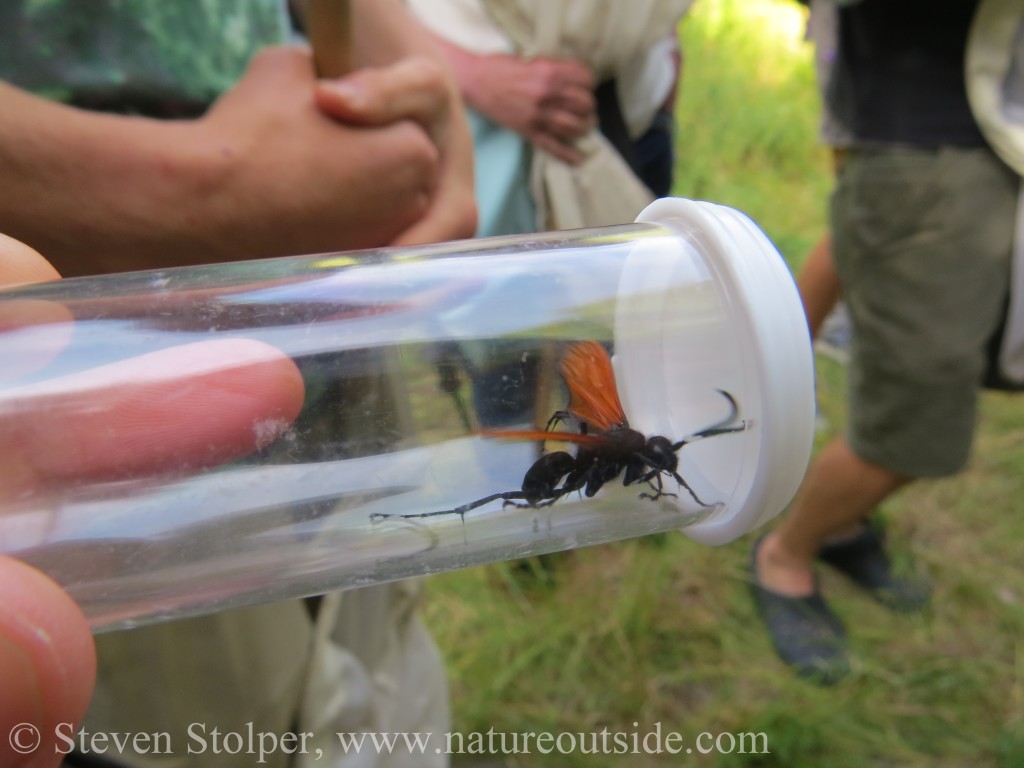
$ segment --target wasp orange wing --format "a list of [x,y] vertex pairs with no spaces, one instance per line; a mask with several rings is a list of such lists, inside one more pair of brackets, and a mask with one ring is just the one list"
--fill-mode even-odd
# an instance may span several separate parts
[[626,425],[627,421],[618,395],[611,361],[604,347],[594,341],[584,341],[570,345],[562,359],[561,370],[570,395],[568,411],[582,422],[603,431]]
[[527,441],[532,440],[563,442],[570,442],[580,444],[595,444],[607,441],[607,437],[594,434],[584,434],[554,431],[528,430],[481,430],[480,436],[492,439],[502,439]]

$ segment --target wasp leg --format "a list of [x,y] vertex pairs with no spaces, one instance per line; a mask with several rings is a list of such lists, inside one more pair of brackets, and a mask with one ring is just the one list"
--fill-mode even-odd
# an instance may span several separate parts
[[[371,513],[370,520],[393,519],[419,519],[447,515],[458,515],[464,519],[464,515],[468,512],[492,502],[502,499],[508,504],[515,504],[515,500],[525,499],[525,494],[521,491],[513,491],[492,494],[461,506],[450,509],[424,513],[395,514],[383,513]],[[535,506],[527,504],[521,506]]]
[[[663,490],[663,482],[661,478],[661,472],[666,470],[660,471],[652,471],[642,479],[650,484],[653,479],[657,478],[657,486],[655,494],[642,493],[639,497],[656,500],[664,496],[675,497],[676,494],[668,493]],[[703,507],[711,507],[715,505],[704,502],[687,482],[683,479],[681,475],[674,471],[667,472],[672,475],[679,485],[686,490],[696,503]]]
[[633,461],[627,468],[623,483],[627,486],[639,483],[646,483],[654,493],[643,492],[639,494],[640,498],[655,500],[665,497],[677,497],[677,493],[665,492],[662,474],[666,472],[674,474],[673,470],[663,467],[646,470],[649,461],[642,454],[636,454]]
[[526,502],[522,503],[510,500],[506,501],[504,506],[511,506],[520,509],[537,509],[547,507],[551,505],[565,494],[559,494],[542,500],[531,502]]
[[694,500],[695,502],[704,507],[710,507],[714,505],[707,503],[701,499],[687,482],[682,477],[679,473],[673,471],[671,473],[678,484],[686,490]]
[[506,499],[503,504],[503,508],[512,507],[519,509],[528,509],[537,507],[543,505],[539,503],[521,502],[510,499]]
[[647,481],[648,485],[654,492],[653,494],[645,492],[640,493],[640,498],[644,498],[653,500],[657,500],[663,497],[677,498],[678,494],[670,492],[664,491],[664,484],[661,475],[661,470],[652,478],[648,474]]
[[664,491],[664,484],[662,478],[662,474],[663,470],[652,470],[639,480],[647,482],[650,488],[656,492],[653,493],[641,492],[638,497],[653,500],[657,500],[663,497],[670,497],[675,498],[678,494]]
[[570,412],[566,410],[557,410],[551,417],[546,424],[545,431],[551,432],[561,423],[567,421],[571,418]]

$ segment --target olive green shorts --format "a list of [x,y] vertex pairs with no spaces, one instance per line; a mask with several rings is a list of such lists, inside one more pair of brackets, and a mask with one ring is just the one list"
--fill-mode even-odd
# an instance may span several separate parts
[[921,149],[888,148],[851,151],[840,169],[832,199],[833,254],[854,328],[849,371],[849,445],[858,457],[909,477],[943,476],[958,471],[967,460],[974,428],[977,395],[986,362],[986,344],[1001,322],[1008,283],[1016,203],[1020,180],[987,149]]

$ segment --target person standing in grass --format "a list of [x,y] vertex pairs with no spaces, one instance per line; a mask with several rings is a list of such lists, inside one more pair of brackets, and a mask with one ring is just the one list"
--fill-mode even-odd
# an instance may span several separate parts
[[989,148],[970,110],[963,72],[968,32],[979,1],[861,0],[838,7],[838,53],[828,95],[831,109],[853,135],[830,204],[833,253],[853,328],[849,375],[849,432],[828,444],[814,461],[786,520],[755,544],[750,563],[752,596],[780,657],[800,674],[831,684],[849,672],[844,627],[818,591],[813,568],[816,558],[829,562],[892,609],[911,610],[927,604],[931,589],[920,577],[896,574],[886,553],[881,529],[869,517],[879,505],[912,480],[956,474],[967,460],[974,430],[977,393],[986,367],[986,348],[1001,321],[1007,290],[1019,177]]

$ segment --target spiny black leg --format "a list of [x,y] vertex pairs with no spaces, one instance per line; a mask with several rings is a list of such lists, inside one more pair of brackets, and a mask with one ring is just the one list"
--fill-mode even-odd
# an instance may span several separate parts
[[567,483],[561,487],[553,490],[548,494],[540,498],[533,496],[532,500],[524,494],[523,497],[528,500],[524,503],[517,503],[513,501],[506,501],[506,505],[511,505],[521,509],[535,509],[544,508],[552,505],[564,496],[574,491],[580,490],[579,486],[571,486]]
[[682,486],[700,506],[707,507],[711,507],[712,505],[707,503],[702,500],[682,477],[676,471],[670,472],[681,487]]
[[647,498],[655,500],[664,496],[674,497],[676,494],[667,493],[663,491],[663,483],[661,477],[661,472],[665,471],[672,475],[679,485],[686,490],[696,503],[704,507],[709,507],[714,506],[703,501],[682,477],[676,471],[662,470],[649,472],[643,479],[649,483],[657,476],[657,492],[655,495],[644,493],[641,494],[641,498]]
[[[427,513],[394,514],[386,513],[374,513],[370,515],[371,520],[388,519],[417,519],[456,514],[463,518],[466,513],[487,504],[500,499],[508,503],[514,504],[516,500],[525,499],[525,494],[521,491],[513,491],[493,494],[455,508]],[[520,505],[515,506],[535,506],[530,504]]]
[[557,410],[551,417],[546,424],[545,431],[553,432],[553,428],[557,426],[561,423],[567,421],[571,418],[571,414],[565,410]]
[[655,493],[651,494],[646,492],[640,493],[640,498],[644,498],[652,500],[657,500],[663,497],[669,497],[676,498],[677,494],[664,491],[661,470],[649,472],[644,478]]
[[533,503],[519,504],[515,504],[519,508],[544,508],[552,505],[567,493],[571,492],[572,489],[560,489],[553,492],[551,497]]

